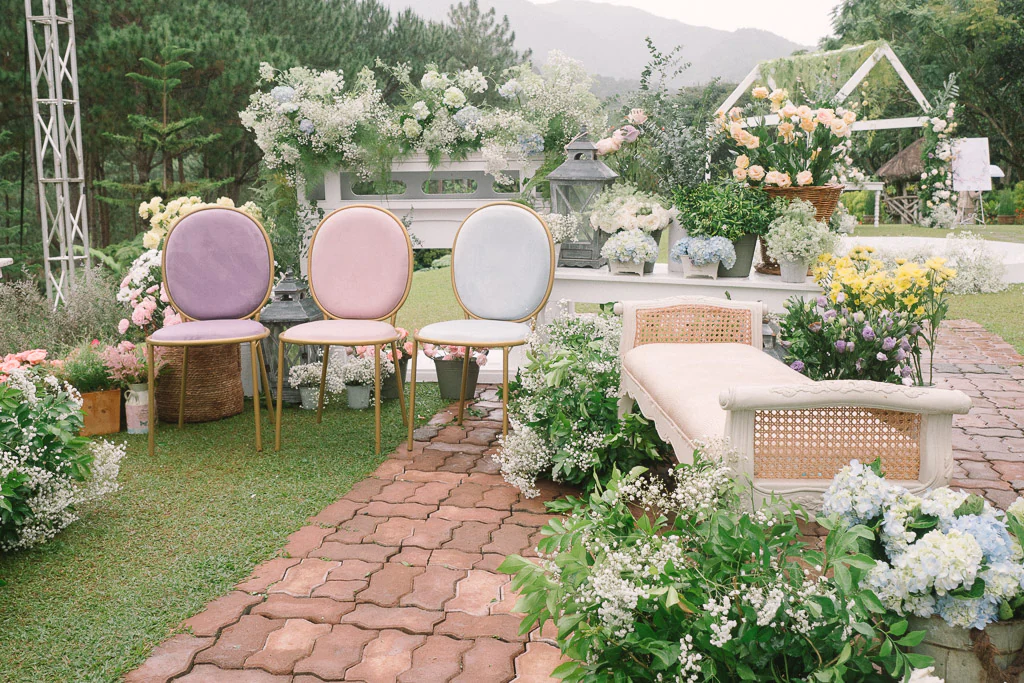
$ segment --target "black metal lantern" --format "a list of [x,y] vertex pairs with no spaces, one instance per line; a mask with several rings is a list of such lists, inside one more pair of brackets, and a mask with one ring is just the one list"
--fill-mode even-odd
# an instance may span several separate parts
[[552,213],[566,215],[576,213],[579,217],[579,229],[573,241],[562,243],[558,266],[600,268],[608,262],[599,254],[608,235],[590,224],[590,214],[593,202],[601,192],[611,185],[619,175],[597,158],[597,149],[584,128],[579,135],[566,146],[567,160],[548,175],[552,208]]
[[[295,277],[289,268],[282,280],[274,288],[271,300],[261,313],[260,320],[272,333],[262,341],[268,377],[273,395],[276,401],[279,336],[287,329],[299,324],[322,319],[323,315],[313,298],[305,296],[308,287]],[[320,348],[314,345],[285,344],[283,398],[285,402],[296,404],[300,402],[299,391],[290,387],[287,382],[289,369],[294,366],[319,361],[322,352]]]

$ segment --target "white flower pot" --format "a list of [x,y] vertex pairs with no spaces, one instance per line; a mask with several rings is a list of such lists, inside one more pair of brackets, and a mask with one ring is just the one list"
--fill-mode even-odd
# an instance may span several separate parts
[[807,263],[784,260],[779,260],[781,278],[784,283],[802,284],[806,282],[808,268]]
[[620,275],[627,274],[635,274],[642,277],[644,273],[644,263],[623,262],[611,260],[609,260],[608,263],[611,273]]
[[368,385],[352,385],[350,384],[346,386],[346,392],[349,409],[365,409],[369,407],[372,387]]
[[685,256],[681,261],[682,271],[685,278],[702,278],[717,279],[719,270],[719,262],[715,261],[701,266],[694,265],[689,256]]
[[300,405],[302,409],[309,410],[314,410],[317,408],[319,395],[319,387],[301,386],[298,389],[300,396]]

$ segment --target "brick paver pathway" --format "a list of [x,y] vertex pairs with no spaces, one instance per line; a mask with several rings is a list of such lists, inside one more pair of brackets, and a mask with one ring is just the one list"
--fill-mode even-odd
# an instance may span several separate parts
[[[319,683],[327,681],[438,683],[541,683],[559,662],[558,649],[537,631],[520,637],[507,577],[494,571],[508,553],[530,554],[548,517],[542,503],[565,494],[567,490],[546,483],[539,498],[527,499],[502,480],[490,455],[500,428],[500,407],[492,388],[483,392],[475,406],[489,412],[485,419],[467,418],[464,429],[454,426],[452,408],[437,415],[418,434],[411,454],[402,445],[369,477],[294,533],[279,556],[257,567],[250,578],[184,623],[191,633],[176,635],[159,646],[144,665],[125,678],[132,683],[175,680],[190,683]],[[942,329],[937,384],[967,392],[975,402],[970,415],[956,417],[954,435],[956,485],[983,493],[993,503],[1005,508],[1024,487],[1024,358],[1005,342],[969,321],[951,321]]]
[[542,496],[528,500],[501,479],[491,455],[501,428],[501,405],[494,389],[484,389],[474,407],[488,412],[484,420],[467,415],[463,429],[454,425],[454,409],[444,410],[418,431],[411,454],[401,445],[374,473],[292,535],[279,556],[257,567],[250,578],[184,623],[191,633],[176,635],[159,646],[143,666],[125,677],[132,683],[175,680],[184,683],[317,683],[328,681],[427,683],[546,682],[559,660],[559,650],[538,631],[519,636],[520,617],[510,613],[515,601],[508,576],[495,572],[505,557],[516,552],[530,557],[548,518],[543,503],[569,492],[552,484],[541,485]]

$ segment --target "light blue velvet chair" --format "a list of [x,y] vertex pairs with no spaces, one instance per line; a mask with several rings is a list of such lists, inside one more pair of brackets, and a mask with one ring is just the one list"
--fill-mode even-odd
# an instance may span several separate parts
[[467,380],[470,349],[503,349],[503,435],[507,435],[508,366],[510,349],[525,343],[535,324],[537,315],[546,306],[552,287],[555,268],[554,244],[548,227],[538,214],[528,207],[512,202],[496,202],[479,208],[469,215],[459,228],[452,247],[451,270],[453,288],[457,299],[465,314],[465,319],[428,324],[413,335],[408,449],[412,450],[415,412],[416,366],[420,343],[465,346],[458,418],[458,423],[462,425],[467,389]]

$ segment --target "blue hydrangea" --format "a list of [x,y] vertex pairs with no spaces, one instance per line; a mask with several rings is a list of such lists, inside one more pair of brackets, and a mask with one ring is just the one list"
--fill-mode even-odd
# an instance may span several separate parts
[[539,153],[544,151],[544,141],[542,136],[536,133],[528,135],[520,135],[518,138],[518,142],[521,149],[525,154]]
[[980,546],[987,561],[993,563],[1009,560],[1012,556],[1012,541],[1004,521],[991,515],[964,515],[953,520],[948,528],[958,530],[967,535],[973,536]]
[[670,256],[674,262],[681,262],[684,256],[688,256],[695,266],[701,266],[720,261],[726,268],[734,267],[736,260],[735,246],[726,238],[719,236],[708,238],[702,238],[685,236],[676,242],[670,252]]
[[291,86],[281,85],[273,88],[270,93],[274,100],[280,103],[284,103],[291,102],[295,96],[295,90]]

